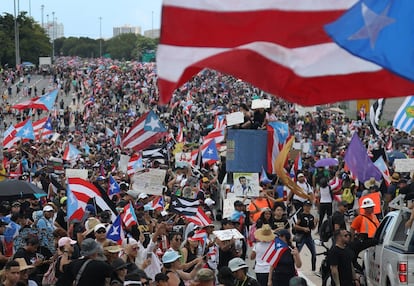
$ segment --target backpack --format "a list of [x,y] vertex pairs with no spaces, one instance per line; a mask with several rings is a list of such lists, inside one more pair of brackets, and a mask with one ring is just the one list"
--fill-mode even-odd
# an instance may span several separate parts
[[350,188],[344,188],[342,195],[342,200],[349,204],[351,204],[354,200],[354,196]]
[[324,242],[327,242],[333,235],[333,229],[332,216],[325,220],[324,220],[320,228],[319,235],[320,235],[320,239]]

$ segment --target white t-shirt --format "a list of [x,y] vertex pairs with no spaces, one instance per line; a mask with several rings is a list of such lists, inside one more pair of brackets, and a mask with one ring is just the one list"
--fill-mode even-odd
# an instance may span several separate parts
[[[312,194],[313,194],[313,189],[310,184],[305,181],[306,182],[300,183],[299,181],[297,182],[296,182],[298,186],[302,188],[305,193],[309,195]],[[296,200],[303,202],[307,200],[307,199],[301,197],[294,194],[293,199]]]
[[332,202],[332,198],[330,192],[330,187],[328,186],[326,187],[320,187],[320,203],[330,203]]
[[264,261],[261,259],[272,242],[260,242],[262,241],[255,243],[252,250],[256,252],[256,260],[255,258],[256,263],[254,269],[256,273],[269,273],[270,269],[270,265],[268,262]]

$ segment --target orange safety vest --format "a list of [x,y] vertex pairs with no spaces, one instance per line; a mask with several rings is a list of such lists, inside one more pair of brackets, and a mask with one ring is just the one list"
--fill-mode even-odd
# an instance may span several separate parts
[[360,215],[362,221],[360,223],[359,229],[357,229],[355,230],[359,233],[364,233],[368,234],[369,239],[370,238],[374,237],[376,231],[379,225],[379,222],[375,215],[374,215],[371,217],[369,217],[365,215]]
[[[272,209],[273,207],[273,202],[265,198],[257,198],[259,199],[255,199],[254,202],[256,205],[256,206],[253,203],[250,203],[248,207],[248,210],[252,212],[256,211],[256,207],[257,205],[257,207],[261,209],[268,208]],[[250,215],[252,222],[256,222],[259,219],[262,212],[263,211],[260,211],[256,213]]]

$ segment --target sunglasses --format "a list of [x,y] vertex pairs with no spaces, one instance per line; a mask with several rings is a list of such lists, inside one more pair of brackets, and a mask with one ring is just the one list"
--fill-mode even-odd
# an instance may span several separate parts
[[104,229],[100,229],[95,232],[99,234],[106,233],[106,230]]

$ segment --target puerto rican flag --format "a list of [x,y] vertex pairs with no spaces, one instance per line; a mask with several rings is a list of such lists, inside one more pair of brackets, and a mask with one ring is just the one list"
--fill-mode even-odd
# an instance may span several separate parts
[[71,161],[72,160],[77,159],[77,158],[81,153],[73,144],[69,143],[68,143],[64,151],[64,153],[62,159],[67,161]]
[[225,139],[225,132],[226,126],[224,125],[219,128],[216,128],[211,131],[205,136],[203,137],[203,141],[207,141],[209,139],[214,139],[217,144],[223,142]]
[[181,122],[178,127],[178,131],[176,139],[176,143],[177,142],[179,143],[184,142],[183,124]]
[[207,163],[210,165],[217,161],[221,160],[220,159],[217,148],[216,143],[213,139],[210,139],[203,143],[203,144],[201,148],[202,159],[203,163]]
[[29,119],[26,120],[21,122],[14,125],[15,126],[11,125],[4,133],[3,147],[6,148],[10,148],[14,146],[17,142],[21,140],[21,138],[16,136],[19,130],[23,128],[29,120]]
[[127,174],[130,176],[134,174],[139,170],[143,168],[143,164],[142,155],[141,153],[134,153],[131,157],[128,163],[127,168]]
[[129,148],[138,151],[142,150],[148,147],[166,135],[167,130],[159,119],[155,112],[151,110],[138,119],[128,132],[124,137],[122,141],[122,146],[127,149]]
[[68,220],[76,219],[81,220],[85,214],[85,210],[86,206],[91,199],[93,199],[98,207],[102,210],[109,210],[111,213],[111,217],[112,221],[115,221],[116,215],[114,212],[103,198],[96,186],[89,182],[80,178],[68,178],[67,190],[68,200]]
[[[247,81],[265,91],[301,105],[309,106],[354,99],[376,98],[406,96],[414,93],[414,83],[390,72],[377,65],[352,55],[333,42],[325,31],[325,26],[336,20],[348,9],[358,2],[357,0],[320,0],[316,1],[302,0],[289,1],[281,0],[213,0],[205,1],[183,0],[163,0],[160,43],[157,48],[157,59],[159,94],[163,103],[168,103],[175,89],[187,81],[204,68],[214,69]],[[284,27],[279,30],[274,27]]]
[[165,204],[164,200],[162,196],[159,196],[155,198],[152,202],[152,208],[155,210],[163,210],[165,206]]
[[221,114],[222,115],[216,115],[215,118],[213,126],[214,129],[221,129],[226,127],[226,119],[225,115]]
[[380,156],[374,163],[374,164],[378,169],[381,173],[385,181],[386,186],[388,187],[391,183],[391,179],[389,170],[382,156]]
[[126,227],[128,228],[132,226],[137,224],[137,219],[132,203],[130,202],[129,204],[124,207],[124,210],[122,216],[122,220],[125,226]]
[[284,252],[288,250],[289,248],[287,244],[279,238],[277,237],[270,245],[267,249],[265,253],[262,258],[262,260],[267,262],[275,268],[279,262]]
[[58,92],[58,90],[56,89],[40,97],[36,97],[27,101],[17,104],[11,107],[19,110],[31,108],[34,109],[40,109],[48,111],[52,109],[54,104],[55,103]]
[[47,139],[54,135],[51,119],[50,117],[45,117],[33,122],[33,127],[36,138],[36,140]]
[[114,222],[108,230],[106,238],[116,242],[118,245],[122,245],[123,238],[125,237],[124,232],[122,226],[121,220],[121,216],[119,215],[118,215]]
[[287,140],[289,136],[289,129],[288,124],[282,122],[278,122],[274,121],[275,122],[270,122],[267,126],[268,137],[267,142],[267,158],[268,172],[274,175],[276,168],[275,161],[280,151],[283,147]]
[[90,97],[85,101],[84,106],[86,108],[89,106],[93,106],[95,103],[95,98],[92,96]]
[[108,190],[108,195],[111,199],[112,197],[112,196],[120,193],[120,187],[116,180],[114,179],[112,175],[109,175]]

